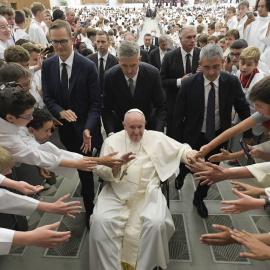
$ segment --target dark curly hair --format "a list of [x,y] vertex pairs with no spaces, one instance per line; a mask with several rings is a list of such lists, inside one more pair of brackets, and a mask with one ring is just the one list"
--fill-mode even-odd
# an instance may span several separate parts
[[33,118],[27,125],[27,127],[32,127],[36,130],[38,130],[43,127],[44,123],[48,122],[49,121],[53,121],[53,117],[49,111],[45,109],[35,108],[35,109],[32,116],[33,116]]
[[[265,0],[266,4],[267,11],[269,12],[270,10],[270,0]],[[257,0],[255,7],[256,12],[258,9],[258,5],[261,0]]]

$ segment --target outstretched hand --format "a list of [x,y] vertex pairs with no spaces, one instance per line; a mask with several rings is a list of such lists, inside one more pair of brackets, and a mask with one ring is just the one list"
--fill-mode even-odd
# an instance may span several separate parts
[[270,259],[270,247],[265,244],[261,241],[257,239],[249,233],[244,230],[241,231],[243,232],[236,231],[238,230],[234,230],[231,234],[232,238],[240,244],[244,245],[250,252],[251,253],[245,252],[240,253],[240,256],[244,258],[249,258],[263,261],[266,260]]
[[44,189],[44,187],[39,185],[35,186],[33,186],[23,181],[18,181],[16,185],[16,189],[22,193],[27,195],[37,193]]
[[267,195],[265,194],[265,190],[264,188],[260,188],[247,184],[239,182],[233,181],[231,181],[231,184],[233,184],[234,188],[240,192],[241,193],[246,194],[244,195],[254,196]]
[[213,228],[221,232],[209,234],[205,234],[201,236],[200,240],[203,244],[212,245],[224,246],[226,245],[238,243],[231,237],[231,232],[230,234],[231,229],[225,226],[214,224],[213,223]]
[[64,232],[52,231],[55,229],[60,225],[60,222],[57,222],[53,224],[40,227],[32,231],[27,232],[29,235],[29,245],[47,248],[55,247],[61,244],[62,243],[67,242],[71,236],[71,232],[69,231]]
[[199,158],[198,159],[192,162],[188,162],[186,165],[186,166],[190,171],[195,172],[202,172],[206,171],[211,170],[211,166],[210,168],[205,161],[203,159]]
[[200,177],[195,178],[195,181],[205,180],[199,184],[202,185],[206,185],[204,184],[211,185],[218,182],[219,182],[228,178],[227,171],[228,170],[224,168],[214,164],[207,162],[206,161],[206,165],[211,168],[210,169],[206,171],[198,172],[193,175],[198,176]]
[[228,151],[224,149],[220,149],[221,153],[210,156],[208,160],[211,162],[218,162],[226,160],[229,160],[230,158],[230,154],[232,154]]
[[64,202],[70,195],[71,194],[67,194],[53,203],[50,203],[40,202],[37,208],[38,211],[42,211],[56,214],[68,216],[67,217],[75,218],[76,217],[73,215],[71,214],[80,213],[82,208],[83,207],[76,205],[81,203],[78,201],[74,201],[66,203]]
[[260,199],[256,199],[250,196],[244,194],[240,192],[235,189],[232,189],[232,191],[235,195],[239,197],[239,199],[237,200],[226,201],[222,201],[221,204],[227,204],[232,206],[222,207],[221,210],[222,210],[226,213],[238,214],[244,212],[255,209],[263,208],[264,204],[265,204],[263,199],[262,198],[263,202],[261,204],[260,200],[261,201]]

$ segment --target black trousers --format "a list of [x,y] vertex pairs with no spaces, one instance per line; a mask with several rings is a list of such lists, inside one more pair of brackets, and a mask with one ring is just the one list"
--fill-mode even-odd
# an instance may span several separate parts
[[[202,200],[207,197],[208,189],[209,191],[210,186],[206,185],[201,186],[200,183],[202,182],[201,180],[194,194],[194,198],[198,200]],[[201,147],[209,142],[205,137],[205,133],[200,133],[200,135],[196,143],[192,148],[196,150],[200,150]],[[180,181],[181,179],[183,182],[185,178],[188,173],[190,172],[188,168],[186,168],[184,163],[180,163],[180,173],[178,177]],[[207,161],[210,156],[220,153],[220,150],[223,146],[223,144],[221,144],[210,152],[210,153],[205,156],[205,160]],[[222,131],[216,131],[216,136],[218,136],[221,132]],[[218,165],[219,163],[220,162],[216,163],[213,163]]]
[[[72,124],[66,121],[61,121],[63,122],[63,126],[59,129],[60,140],[64,146],[65,146],[68,151],[74,152],[88,156],[91,156],[91,153],[83,154],[81,150],[80,149],[83,142],[82,141],[78,136]],[[84,171],[78,170],[78,172],[82,188],[81,189],[81,193],[83,200],[87,216],[89,216],[93,213],[94,203],[93,204],[94,196],[94,184],[93,173]]]

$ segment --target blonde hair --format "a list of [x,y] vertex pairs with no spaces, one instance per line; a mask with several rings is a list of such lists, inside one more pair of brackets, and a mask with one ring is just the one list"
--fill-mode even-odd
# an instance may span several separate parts
[[45,10],[45,6],[42,4],[38,2],[33,2],[30,7],[31,11],[34,16],[36,16],[39,11],[41,12]]
[[11,169],[14,165],[14,160],[10,152],[5,149],[2,147],[0,147],[0,173],[4,173]]
[[256,64],[259,62],[260,56],[260,51],[257,47],[253,46],[251,46],[246,48],[241,52],[240,59],[242,61],[246,61],[248,59],[254,59],[254,61]]

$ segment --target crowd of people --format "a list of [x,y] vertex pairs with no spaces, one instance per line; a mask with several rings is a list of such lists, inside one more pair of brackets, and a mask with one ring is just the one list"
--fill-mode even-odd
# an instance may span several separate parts
[[[15,162],[38,166],[40,174],[46,179],[55,173],[71,179],[77,170],[81,184],[81,193],[86,214],[86,225],[90,232],[90,269],[152,269],[157,266],[166,269],[169,259],[168,243],[174,232],[173,220],[160,189],[160,182],[164,182],[176,172],[175,188],[180,191],[189,172],[194,171],[200,182],[194,194],[193,204],[202,218],[208,218],[208,210],[204,201],[212,184],[223,180],[256,177],[262,186],[257,188],[234,181],[234,193],[240,200],[221,202],[232,205],[220,209],[235,214],[252,209],[269,209],[270,186],[268,162],[261,163],[233,170],[218,167],[219,161],[228,160],[233,164],[237,164],[237,159],[248,154],[257,161],[270,161],[269,141],[257,146],[256,142],[264,133],[269,140],[270,116],[270,61],[267,55],[270,49],[270,0],[257,0],[255,7],[250,7],[248,1],[242,1],[236,7],[219,5],[183,8],[182,5],[168,6],[160,3],[135,8],[117,7],[70,8],[49,10],[36,1],[28,8],[14,10],[8,6],[0,6],[0,184],[26,194],[35,194],[51,185],[36,186],[12,180],[6,177]],[[41,202],[0,188],[0,212],[27,216],[36,210],[74,217],[82,207],[76,202],[64,203],[69,195],[64,196],[54,203]],[[213,245],[225,245],[235,243],[244,244],[251,252],[239,255],[260,260],[270,259],[270,234],[251,234],[230,229],[224,226],[214,225],[221,233],[202,235],[202,243]],[[56,223],[26,233],[0,228],[0,254],[8,254],[12,245],[31,245],[49,247],[68,241],[71,232],[51,231],[60,225]],[[244,152],[230,153],[225,149],[228,140],[241,132],[247,145]],[[159,27],[143,34],[143,45],[136,42],[141,35],[146,17],[157,20]],[[105,184],[94,206],[94,170]],[[49,141],[52,132],[58,132],[64,151]],[[266,199],[255,199],[251,196],[265,195]],[[106,134],[102,134],[103,126]]]

